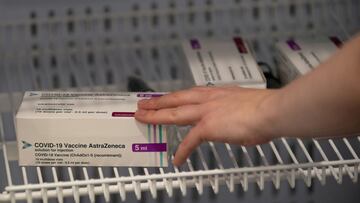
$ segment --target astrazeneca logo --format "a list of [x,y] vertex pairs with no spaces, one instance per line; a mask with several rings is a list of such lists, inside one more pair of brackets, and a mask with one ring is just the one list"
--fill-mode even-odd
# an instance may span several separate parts
[[23,145],[22,149],[26,149],[27,148],[32,147],[32,144],[29,143],[25,141],[22,141]]

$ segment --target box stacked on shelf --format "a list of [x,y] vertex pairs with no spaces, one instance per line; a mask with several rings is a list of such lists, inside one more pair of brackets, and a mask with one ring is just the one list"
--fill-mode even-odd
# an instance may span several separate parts
[[315,68],[321,63],[327,59],[335,52],[341,47],[342,43],[338,37],[319,37],[311,39],[301,39],[281,41],[276,44],[276,57],[279,64],[278,68],[280,80],[281,80],[283,84],[286,84],[293,80],[297,77],[305,74],[309,72]]
[[257,63],[247,43],[241,37],[234,37],[233,39],[225,40],[215,40],[193,39],[183,42],[183,49],[195,83],[197,85],[219,86],[220,85],[238,85],[242,87],[257,88],[266,88],[266,80]]

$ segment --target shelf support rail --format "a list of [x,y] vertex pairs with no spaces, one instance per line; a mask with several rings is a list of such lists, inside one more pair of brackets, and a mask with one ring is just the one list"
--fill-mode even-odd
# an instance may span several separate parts
[[[270,170],[274,171],[278,170],[283,171],[289,170],[294,171],[294,175],[301,176],[301,171],[296,172],[296,169],[300,168],[306,170],[311,169],[313,178],[316,175],[313,169],[315,167],[324,168],[325,175],[331,174],[332,172],[328,166],[332,166],[333,170],[345,173],[345,171],[338,170],[338,167],[346,164],[359,174],[360,167],[359,169],[360,160],[337,160],[335,161],[325,161],[313,163],[306,163],[283,165],[279,165],[255,167],[234,168],[228,169],[216,169],[205,171],[201,170],[195,171],[180,172],[175,169],[175,173],[157,174],[152,174],[148,176],[141,175],[115,178],[80,180],[65,182],[57,182],[37,184],[19,185],[10,185],[5,188],[6,193],[0,194],[0,200],[5,199],[10,199],[12,194],[13,199],[26,199],[26,195],[23,191],[29,190],[32,191],[33,198],[42,198],[41,189],[47,189],[48,197],[54,197],[57,195],[56,190],[57,187],[63,188],[64,197],[73,194],[73,190],[68,187],[79,187],[79,195],[84,195],[89,193],[87,185],[95,185],[94,193],[99,194],[103,193],[102,184],[109,184],[109,193],[119,192],[117,184],[118,182],[122,182],[126,191],[134,191],[139,195],[144,190],[149,190],[151,186],[145,181],[154,180],[158,189],[165,189],[163,179],[173,179],[173,187],[182,187],[186,195],[186,185],[194,186],[195,184],[194,177],[201,177],[218,175],[221,182],[225,184],[226,178],[220,176],[224,174],[225,175],[256,172],[257,173],[264,172],[264,179],[270,179],[271,177],[269,173]],[[247,180],[257,181],[258,177],[250,174]],[[209,179],[206,178],[202,180],[204,184],[209,185],[210,183]],[[287,178],[286,173],[280,173],[280,178]],[[240,179],[234,179],[235,182],[240,182]]]

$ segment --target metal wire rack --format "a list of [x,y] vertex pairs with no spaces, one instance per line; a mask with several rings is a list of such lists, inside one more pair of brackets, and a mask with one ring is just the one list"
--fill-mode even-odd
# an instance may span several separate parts
[[[203,194],[204,188],[210,187],[216,195],[223,184],[231,193],[238,184],[247,192],[250,183],[255,183],[261,191],[268,181],[278,188],[284,183],[296,188],[296,181],[301,180],[309,187],[318,179],[324,185],[330,177],[340,184],[347,175],[353,182],[357,182],[360,169],[360,137],[356,136],[347,138],[335,139],[307,140],[282,138],[263,145],[252,147],[242,147],[209,142],[201,145],[182,167],[154,168],[87,167],[19,167],[17,161],[16,139],[13,119],[24,90],[45,90],[60,89],[64,90],[127,91],[126,83],[128,76],[135,75],[149,82],[152,88],[161,91],[170,91],[190,86],[189,75],[179,43],[180,39],[196,36],[219,38],[240,34],[249,40],[257,56],[273,66],[272,45],[279,38],[299,36],[309,36],[321,33],[342,35],[356,31],[359,27],[358,2],[349,0],[337,1],[316,0],[286,1],[266,1],[262,3],[255,1],[189,1],[185,3],[170,1],[131,1],[125,4],[117,2],[74,4],[71,9],[64,5],[54,5],[42,2],[41,9],[35,5],[28,5],[24,8],[7,11],[5,6],[0,8],[1,13],[9,14],[0,23],[0,169],[0,201],[11,201],[24,200],[28,202],[38,199],[47,202],[53,198],[61,202],[70,197],[76,202],[85,197],[94,203],[97,196],[103,196],[106,201],[110,201],[112,194],[118,194],[124,201],[129,193],[134,193],[137,199],[141,199],[143,191],[148,191],[154,199],[160,191],[165,191],[169,196],[173,196],[175,190],[180,190],[182,195],[186,195],[189,188],[195,188],[199,194]],[[174,136],[179,143],[188,129],[179,128]],[[340,24],[343,31],[334,28],[333,23],[334,19]]]
[[[360,147],[360,137],[349,138],[318,140],[282,139],[271,142],[265,145],[259,145],[254,148],[240,147],[235,147],[228,144],[215,144],[210,142],[197,149],[195,154],[180,168],[172,166],[168,168],[144,168],[137,170],[133,168],[103,167],[24,167],[20,168],[13,164],[16,158],[15,151],[16,144],[11,142],[2,144],[2,149],[8,185],[0,196],[0,200],[26,200],[30,203],[32,199],[42,199],[45,203],[50,198],[57,198],[59,202],[63,202],[63,197],[72,196],[75,202],[79,202],[81,196],[88,196],[91,202],[95,202],[95,195],[103,195],[106,201],[110,200],[110,193],[119,193],[121,199],[125,201],[127,192],[134,192],[137,198],[141,199],[141,191],[150,191],[152,197],[156,199],[158,190],[166,190],[168,195],[172,196],[174,188],[180,188],[182,194],[186,195],[187,187],[195,187],[199,194],[202,194],[204,186],[211,186],[215,194],[219,191],[219,185],[225,184],[229,191],[233,193],[235,184],[241,184],[243,190],[247,191],[249,182],[256,182],[260,190],[264,190],[264,183],[268,181],[272,182],[275,188],[279,188],[282,180],[286,180],[291,187],[295,187],[295,180],[302,179],[309,188],[312,183],[312,179],[318,179],[322,184],[326,183],[327,176],[332,176],[340,185],[344,175],[348,175],[353,182],[357,182],[360,169],[359,151]],[[18,175],[23,177],[23,184],[15,184],[11,180]],[[95,170],[98,174],[98,178],[91,177]],[[308,150],[313,144],[317,152]],[[181,134],[178,130],[177,137],[181,141]],[[59,178],[59,172],[64,176]],[[204,151],[208,152],[206,157]],[[45,176],[49,180],[44,180]],[[32,178],[28,177],[32,174]],[[77,175],[74,175],[75,170]]]

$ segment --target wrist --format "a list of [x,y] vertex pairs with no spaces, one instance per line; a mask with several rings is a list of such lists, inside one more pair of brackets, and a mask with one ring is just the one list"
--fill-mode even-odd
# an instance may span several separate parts
[[281,129],[281,110],[283,94],[281,89],[277,89],[279,90],[266,90],[271,92],[263,99],[259,106],[259,110],[261,123],[260,127],[263,135],[269,140],[275,139],[284,136]]

